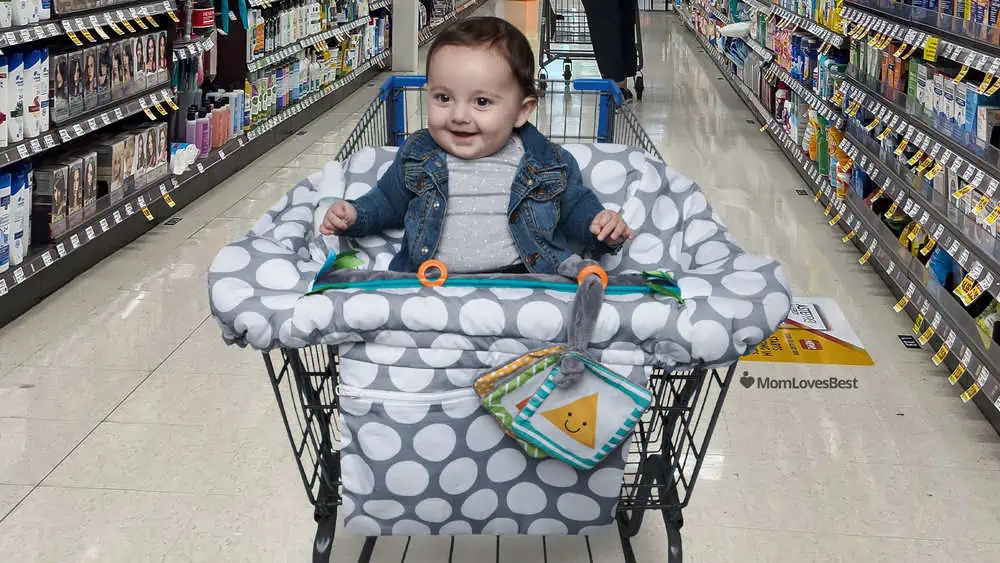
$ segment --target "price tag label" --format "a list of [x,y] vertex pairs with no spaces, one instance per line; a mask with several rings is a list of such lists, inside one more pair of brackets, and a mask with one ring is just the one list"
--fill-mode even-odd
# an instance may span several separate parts
[[949,377],[949,381],[953,386],[959,380],[964,373],[965,373],[966,369],[965,365],[959,364],[953,371]]
[[125,204],[124,208],[125,210],[126,216],[130,216],[134,214],[134,209],[131,203],[131,202]]
[[218,152],[218,153],[220,160],[225,160],[226,156],[227,156],[225,152],[221,149]]
[[27,146],[23,144],[19,144],[16,148],[17,152],[19,156],[19,159],[23,159],[28,157],[30,153]]
[[76,233],[75,233],[71,236],[70,241],[72,246],[74,250],[79,248],[81,246],[81,242],[78,234]]
[[115,222],[116,225],[121,223],[123,219],[121,212],[119,210],[115,210],[113,213],[113,218]]
[[59,257],[60,258],[64,257],[67,253],[64,243],[60,243],[56,246],[56,250]]
[[73,132],[77,137],[84,135],[84,131],[81,125],[79,124],[74,124],[72,127]]
[[87,235],[88,240],[92,240],[96,238],[96,234],[94,229],[92,226],[88,226],[85,230],[85,234]]
[[204,173],[205,168],[204,168],[203,164],[199,162],[200,163],[196,163],[196,167],[198,170],[199,174]]
[[115,108],[114,110],[114,114],[117,120],[120,120],[124,118],[124,113],[122,109],[120,108]]
[[42,147],[41,142],[37,139],[33,139],[29,142],[31,149],[32,152],[35,153],[39,152],[43,150]]
[[144,198],[144,196],[139,196],[137,200],[139,208],[140,207],[144,207],[146,206],[146,202]]
[[98,125],[97,124],[96,119],[92,118],[87,121],[87,124],[91,131],[98,129]]
[[53,263],[53,259],[50,251],[42,253],[41,257],[44,267],[48,267]]
[[52,134],[48,134],[43,137],[43,142],[46,148],[52,148],[57,144]]
[[101,114],[100,118],[103,124],[103,126],[107,126],[111,124],[112,121],[107,113],[102,113],[104,114]]
[[106,218],[102,218],[99,223],[101,228],[103,232],[107,232],[110,228],[109,222]]

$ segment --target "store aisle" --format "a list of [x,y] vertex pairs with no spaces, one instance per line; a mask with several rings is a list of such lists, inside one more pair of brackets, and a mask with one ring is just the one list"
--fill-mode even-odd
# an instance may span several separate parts
[[[330,160],[376,90],[378,80],[179,214],[175,226],[161,225],[70,284],[0,332],[0,552],[4,561],[204,562],[307,561],[315,528],[259,354],[223,347],[216,324],[209,316],[204,274],[219,247],[242,234],[295,181]],[[681,24],[671,14],[643,14],[647,92],[638,113],[669,163],[701,184],[718,212],[745,248],[783,261],[796,295],[835,298],[877,363],[871,368],[743,364],[754,376],[858,378],[859,390],[786,391],[733,388],[684,523],[687,562],[952,561],[970,563],[1000,561],[995,531],[1000,525],[1000,440],[972,405],[963,405],[944,373],[931,367],[928,352],[903,349],[895,335],[910,333],[910,323],[890,310],[895,300],[870,268],[858,265],[855,248],[842,245],[811,198],[795,194],[801,180]],[[373,561],[439,562],[453,548],[453,561],[515,560],[587,561],[588,547],[575,538],[551,540],[511,538],[499,541],[466,538],[456,541],[391,539],[379,543]],[[640,561],[662,561],[665,539],[653,514],[634,543]],[[507,1],[483,8],[530,28],[536,24],[536,3]],[[621,560],[614,537],[596,537],[588,546],[594,562]],[[356,537],[337,539],[335,561],[350,561],[362,548]]]

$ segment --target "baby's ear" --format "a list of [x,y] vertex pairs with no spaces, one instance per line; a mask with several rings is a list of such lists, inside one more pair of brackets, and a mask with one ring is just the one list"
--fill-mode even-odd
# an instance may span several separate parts
[[520,108],[515,126],[520,127],[527,123],[532,113],[537,107],[537,98],[533,96],[529,96],[524,99]]

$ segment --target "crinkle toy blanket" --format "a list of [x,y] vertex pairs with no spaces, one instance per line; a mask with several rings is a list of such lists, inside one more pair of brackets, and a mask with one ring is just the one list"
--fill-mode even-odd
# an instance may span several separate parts
[[[343,163],[331,162],[321,171],[298,183],[262,217],[246,236],[222,248],[208,273],[211,308],[227,343],[259,349],[345,343],[389,344],[420,349],[423,363],[435,368],[435,357],[473,351],[513,354],[565,340],[574,293],[540,289],[510,288],[428,287],[372,290],[344,289],[306,295],[330,251],[359,250],[362,271],[385,270],[400,244],[401,231],[356,240],[318,235],[317,222],[333,197],[355,198],[371,189],[393,161],[395,147],[364,148]],[[667,368],[692,364],[719,365],[732,363],[771,334],[789,313],[790,291],[780,264],[772,260],[743,252],[711,207],[700,187],[643,150],[610,144],[564,145],[577,160],[586,183],[609,208],[620,212],[638,235],[617,254],[603,257],[601,262],[611,278],[651,270],[670,271],[680,287],[683,303],[652,294],[606,295],[590,345],[590,353],[605,362],[625,366],[657,365]],[[552,276],[527,276],[541,281]]]

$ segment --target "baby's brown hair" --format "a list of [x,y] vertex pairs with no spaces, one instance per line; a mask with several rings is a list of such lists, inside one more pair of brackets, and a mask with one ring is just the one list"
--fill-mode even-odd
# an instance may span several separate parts
[[486,47],[494,49],[505,58],[517,82],[526,96],[537,96],[535,77],[535,68],[534,53],[526,36],[517,28],[505,20],[490,16],[466,18],[448,25],[434,40],[428,51],[425,74],[429,73],[430,63],[436,51],[445,46]]

